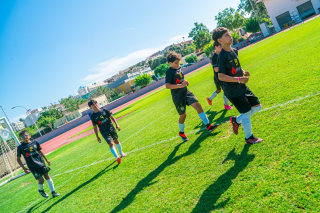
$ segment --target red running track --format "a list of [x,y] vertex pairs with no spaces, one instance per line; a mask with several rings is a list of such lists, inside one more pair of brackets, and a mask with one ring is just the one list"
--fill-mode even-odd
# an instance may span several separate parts
[[[64,133],[42,144],[41,143],[42,150],[44,154],[47,154],[54,151],[63,146],[73,142],[84,137],[94,134],[93,130],[88,131],[74,137],[71,137],[74,135],[84,130],[92,125],[91,121],[89,121]],[[137,101],[153,92],[158,90],[164,87],[164,85],[160,87],[151,91],[120,106],[110,111],[113,113],[115,113],[121,110]],[[201,67],[185,75],[187,76],[197,71],[206,67],[211,64],[207,64],[207,65]]]

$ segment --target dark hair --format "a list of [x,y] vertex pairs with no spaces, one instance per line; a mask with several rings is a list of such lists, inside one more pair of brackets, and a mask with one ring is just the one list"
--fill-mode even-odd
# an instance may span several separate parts
[[23,136],[25,133],[30,133],[26,130],[24,130],[19,133],[19,137]]
[[217,41],[215,41],[213,45],[214,47],[218,47],[222,45]]
[[167,58],[167,61],[172,63],[173,62],[177,60],[181,60],[182,59],[181,55],[175,52],[169,52],[167,55],[166,60]]
[[98,103],[96,100],[91,99],[88,103],[88,105],[91,109],[91,106]]
[[223,27],[219,27],[215,29],[214,30],[212,33],[212,39],[217,42],[217,40],[221,38],[223,35],[224,34],[229,31],[227,28]]

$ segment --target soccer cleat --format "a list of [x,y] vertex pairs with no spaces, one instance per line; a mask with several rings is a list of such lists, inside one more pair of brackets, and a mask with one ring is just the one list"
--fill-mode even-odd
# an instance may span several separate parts
[[185,135],[183,132],[183,135],[180,131],[179,133],[179,135],[182,139],[184,143],[185,142],[189,140]]
[[122,152],[120,154],[121,158],[125,157],[126,155],[126,153]]
[[230,117],[230,120],[233,128],[233,132],[237,135],[238,135],[238,129],[240,125],[240,123],[239,125],[236,121],[236,117],[235,116],[231,116],[233,117]]
[[209,97],[207,97],[208,104],[211,105],[212,105],[212,100],[209,99]]
[[116,159],[118,164],[122,163],[121,162],[121,158],[119,157]]
[[54,190],[52,193],[52,197],[54,198],[59,196],[61,195],[56,192]]
[[214,130],[220,125],[218,124],[214,124],[216,125],[209,125],[207,128],[208,132],[210,133]]
[[45,198],[48,198],[50,196],[43,190],[38,190],[41,196]]
[[230,110],[234,108],[228,105],[224,105],[224,107],[226,110]]
[[259,138],[256,137],[252,135],[252,136],[247,139],[245,139],[246,143],[249,144],[255,144],[259,143],[263,141],[263,139]]

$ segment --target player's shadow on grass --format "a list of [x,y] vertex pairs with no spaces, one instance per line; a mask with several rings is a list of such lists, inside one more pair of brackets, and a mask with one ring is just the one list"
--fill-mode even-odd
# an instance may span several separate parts
[[200,147],[201,142],[207,138],[207,137],[211,137],[216,135],[219,133],[207,134],[209,133],[203,131],[199,136],[191,145],[187,151],[187,152],[178,156],[175,156],[181,145],[189,142],[183,142],[179,144],[175,147],[173,151],[168,157],[161,165],[146,176],[146,177],[139,181],[135,188],[124,198],[123,199],[119,205],[114,208],[111,212],[114,213],[114,212],[118,212],[126,208],[134,201],[135,197],[147,187],[157,183],[152,181],[169,166],[172,165],[181,159],[181,158],[186,157],[196,152]]
[[[210,111],[212,110],[210,108],[207,112],[206,110],[206,114],[208,117],[208,121],[209,119],[210,124],[214,125],[215,124],[220,124],[227,121],[228,120],[230,119],[225,117],[225,116],[227,112],[227,110],[222,110],[218,112],[214,111]],[[205,129],[205,127],[202,121],[200,120],[199,119],[200,123],[193,129],[201,128]],[[220,114],[221,112],[221,114],[217,119],[216,116]]]
[[[51,210],[51,208],[58,204],[62,201],[69,197],[71,195],[75,192],[79,190],[81,188],[94,181],[104,174],[111,170],[112,170],[118,167],[118,164],[115,166],[111,168],[110,167],[116,162],[114,161],[105,168],[98,173],[93,177],[87,181],[83,183],[76,188],[71,191],[63,196],[61,197],[53,198],[56,199],[60,199],[54,203],[43,211],[41,212],[47,212]],[[40,207],[40,204],[37,208],[31,207],[28,212],[35,211],[36,209]]]
[[226,200],[217,204],[216,203],[221,196],[227,191],[232,184],[232,180],[233,180],[237,177],[239,173],[243,171],[254,158],[254,155],[248,155],[248,151],[251,145],[246,144],[240,154],[235,154],[235,149],[231,150],[226,158],[223,163],[229,160],[235,160],[234,166],[232,167],[226,172],[222,175],[211,185],[205,190],[200,199],[195,207],[192,212],[194,213],[199,212],[203,213],[210,212],[217,209],[222,208],[226,205],[229,200],[229,198]]

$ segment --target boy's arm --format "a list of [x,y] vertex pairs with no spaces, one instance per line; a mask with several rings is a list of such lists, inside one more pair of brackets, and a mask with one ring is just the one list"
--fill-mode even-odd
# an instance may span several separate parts
[[30,172],[23,164],[21,160],[21,157],[17,157],[17,161],[20,166],[24,171],[26,174],[30,173]]
[[110,117],[115,124],[116,124],[116,128],[117,128],[119,132],[121,129],[115,118],[114,118],[112,114]]
[[218,77],[220,81],[229,82],[239,83],[238,78],[240,79],[240,83],[245,84],[248,82],[249,78],[250,77],[234,77],[227,75],[223,73],[218,73]]
[[46,156],[40,149],[39,151],[42,156],[46,161],[49,166],[51,165],[50,161],[46,158]]
[[216,72],[218,72],[218,67],[215,67],[214,70]]
[[93,128],[97,139],[100,144],[101,142],[101,140],[98,134],[98,130],[96,125],[93,125]]

